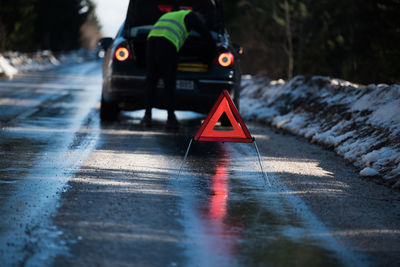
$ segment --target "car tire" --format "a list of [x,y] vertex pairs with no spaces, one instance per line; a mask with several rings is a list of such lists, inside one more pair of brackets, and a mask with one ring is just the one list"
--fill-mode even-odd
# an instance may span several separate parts
[[105,121],[109,122],[112,121],[116,121],[118,118],[120,110],[119,109],[117,104],[112,102],[106,102],[102,96],[101,100],[100,113],[100,117],[101,121]]

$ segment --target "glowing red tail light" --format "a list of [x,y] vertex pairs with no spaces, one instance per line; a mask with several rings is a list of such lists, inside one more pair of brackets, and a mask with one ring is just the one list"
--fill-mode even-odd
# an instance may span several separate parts
[[128,47],[123,46],[119,46],[115,49],[114,58],[119,61],[124,61],[128,59],[131,59],[131,54]]
[[228,67],[232,65],[233,65],[234,61],[234,57],[232,53],[230,52],[223,52],[225,53],[221,53],[218,57],[218,63],[219,65],[224,67]]

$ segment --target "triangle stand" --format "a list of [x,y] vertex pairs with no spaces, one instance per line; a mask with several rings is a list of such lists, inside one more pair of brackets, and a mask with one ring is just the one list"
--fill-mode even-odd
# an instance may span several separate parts
[[[236,107],[230,97],[228,91],[224,90],[213,107],[211,111],[206,118],[194,138],[191,139],[185,154],[184,159],[179,170],[178,179],[185,164],[193,141],[227,142],[250,143],[254,143],[258,158],[261,170],[263,174],[264,182],[268,182],[269,186],[272,186],[264,170],[261,159],[260,153],[254,138],[251,135],[243,121]],[[234,130],[222,131],[214,130],[215,126],[223,113],[226,114]]]

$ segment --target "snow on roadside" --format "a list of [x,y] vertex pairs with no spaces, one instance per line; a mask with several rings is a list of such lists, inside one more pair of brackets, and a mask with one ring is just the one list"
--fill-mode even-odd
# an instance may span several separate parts
[[2,74],[4,75],[11,79],[14,78],[12,77],[18,73],[18,70],[14,67],[11,65],[10,65],[9,61],[0,54],[0,77]]
[[249,120],[253,119],[310,139],[314,143],[321,144],[333,149],[340,155],[360,169],[360,177],[382,178],[386,184],[395,188],[400,188],[400,86],[384,84],[361,86],[342,80],[319,76],[308,77],[302,76],[297,76],[286,82],[282,80],[272,81],[265,77],[245,77],[242,82],[241,101],[240,105],[242,116]]
[[0,55],[0,77],[5,76],[11,80],[18,72],[39,71],[47,70],[58,66],[62,64],[80,63],[88,59],[94,59],[94,56],[92,52],[83,50],[74,51],[66,53],[61,53],[57,55],[53,54],[51,51],[45,50],[47,51],[41,51],[34,53],[6,52]]

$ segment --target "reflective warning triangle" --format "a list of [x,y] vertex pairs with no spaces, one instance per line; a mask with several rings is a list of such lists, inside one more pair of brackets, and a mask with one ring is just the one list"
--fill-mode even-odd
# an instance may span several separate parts
[[[254,138],[252,138],[237,109],[230,97],[228,91],[224,90],[221,94],[217,101],[203,123],[201,127],[197,133],[194,138],[195,141],[206,141],[229,142],[237,142],[250,143],[254,141]],[[224,112],[226,114],[234,130],[214,130],[215,126]]]

